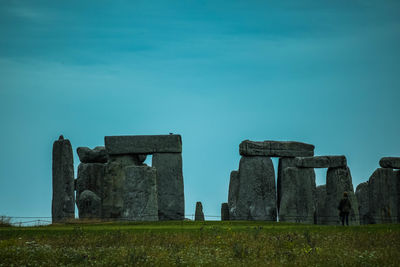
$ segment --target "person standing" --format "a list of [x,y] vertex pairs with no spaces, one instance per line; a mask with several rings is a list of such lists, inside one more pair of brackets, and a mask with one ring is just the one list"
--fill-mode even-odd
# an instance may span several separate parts
[[341,218],[342,225],[344,226],[345,221],[347,226],[349,225],[348,219],[351,208],[351,204],[349,199],[348,197],[348,193],[346,192],[344,192],[343,197],[340,201],[338,208],[340,212],[339,214]]

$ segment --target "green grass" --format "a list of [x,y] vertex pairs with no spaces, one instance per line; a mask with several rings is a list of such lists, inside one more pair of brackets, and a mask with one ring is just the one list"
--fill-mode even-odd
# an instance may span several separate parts
[[55,225],[40,227],[0,227],[0,266],[130,266],[135,265],[150,266],[283,266],[398,266],[400,255],[400,225],[376,225],[347,227],[304,225],[284,223],[250,222],[183,222],[127,223],[100,223]]

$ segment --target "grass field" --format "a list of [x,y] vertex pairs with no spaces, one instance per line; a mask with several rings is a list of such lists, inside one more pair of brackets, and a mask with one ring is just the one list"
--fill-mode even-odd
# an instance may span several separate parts
[[400,254],[400,225],[375,225],[350,227],[303,225],[283,223],[220,221],[195,222],[185,221],[179,222],[134,223],[81,223],[35,227],[0,227],[0,266],[130,266],[134,265],[149,266],[283,266],[399,266]]

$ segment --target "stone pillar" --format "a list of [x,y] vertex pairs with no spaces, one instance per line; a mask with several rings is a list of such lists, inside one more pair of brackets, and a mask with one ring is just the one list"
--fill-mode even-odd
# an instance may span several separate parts
[[201,202],[197,202],[196,204],[195,215],[195,221],[202,221],[206,220],[204,218],[203,207]]
[[315,220],[315,224],[323,224],[324,218],[326,214],[325,210],[326,206],[326,185],[321,185],[316,187],[316,205]]
[[348,167],[338,167],[336,168],[328,168],[327,175],[326,194],[327,192],[325,207],[326,214],[322,223],[332,225],[337,225],[341,224],[339,214],[338,206],[340,201],[343,197],[343,193],[347,191],[351,206],[351,211],[349,217],[349,225],[359,225],[358,203],[356,198],[354,192],[350,170]]
[[276,221],[276,198],[275,175],[272,161],[269,157],[259,156],[242,156],[239,167],[239,190],[237,202],[236,217],[235,219],[242,220],[253,220]]
[[52,154],[52,184],[53,188],[52,205],[52,223],[61,222],[68,219],[73,219],[75,216],[74,178],[73,156],[71,142],[61,136],[58,140],[54,142]]
[[230,220],[230,216],[228,203],[222,203],[221,208],[221,221],[225,221]]
[[399,196],[400,172],[389,168],[379,168],[370,176],[368,184],[368,197],[369,201],[370,223],[395,223],[399,221]]
[[157,179],[158,201],[158,210],[159,220],[184,220],[184,189],[182,167],[182,157],[181,153],[154,153],[152,159],[152,166],[157,169]]
[[236,216],[237,202],[239,190],[239,178],[238,171],[232,171],[230,175],[229,192],[228,197],[228,201],[229,219],[231,220],[235,220]]
[[360,220],[360,224],[368,224],[370,223],[369,212],[368,190],[368,182],[363,182],[358,185],[356,189],[356,193],[355,193],[358,203],[358,207]]
[[84,190],[84,191],[80,193],[79,198],[77,195],[77,204],[79,212],[79,218],[100,218],[101,216],[101,200],[99,196],[93,192],[89,190]]
[[158,210],[157,193],[156,170],[155,168],[146,166],[129,166],[125,168],[125,178],[122,196],[123,202],[121,218],[134,221],[158,221]]
[[[101,218],[101,211],[102,207],[101,205],[102,199],[104,195],[103,189],[105,172],[105,164],[99,163],[81,163],[78,167],[78,172],[76,184],[76,196],[77,204],[79,212],[79,218],[85,218],[89,217],[91,218]],[[92,209],[97,211],[93,212],[87,209],[88,203],[88,197],[92,198],[96,200],[91,202]],[[86,196],[81,199],[86,203],[79,203],[81,200],[80,195],[85,191],[89,191],[92,193],[85,193]],[[95,203],[99,205],[98,207],[94,207]],[[97,197],[93,197],[93,193]],[[98,198],[101,201],[97,201]],[[87,214],[85,213],[90,212]]]
[[313,224],[314,223],[315,203],[315,194],[316,189],[314,168],[307,168],[288,167],[284,169],[281,178],[281,184],[279,217],[279,221]]
[[285,180],[283,176],[284,176],[284,169],[288,167],[294,167],[295,165],[295,158],[293,157],[281,157],[283,158],[279,158],[277,180],[277,205],[278,215],[279,213],[281,200],[282,194],[282,180]]

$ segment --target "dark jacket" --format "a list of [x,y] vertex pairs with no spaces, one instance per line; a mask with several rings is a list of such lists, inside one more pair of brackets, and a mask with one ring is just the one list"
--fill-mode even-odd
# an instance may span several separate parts
[[338,208],[341,214],[342,213],[349,213],[351,209],[351,204],[349,199],[347,198],[349,197],[346,197],[342,198],[339,204]]

